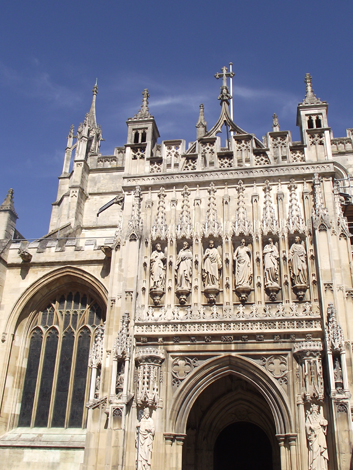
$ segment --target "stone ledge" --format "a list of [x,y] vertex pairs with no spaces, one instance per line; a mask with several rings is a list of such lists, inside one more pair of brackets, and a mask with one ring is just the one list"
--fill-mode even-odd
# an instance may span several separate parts
[[18,428],[15,430],[11,431],[0,438],[0,447],[21,447],[60,448],[71,448],[83,449],[85,448],[86,430],[78,429],[72,429],[54,428],[50,429],[44,428]]

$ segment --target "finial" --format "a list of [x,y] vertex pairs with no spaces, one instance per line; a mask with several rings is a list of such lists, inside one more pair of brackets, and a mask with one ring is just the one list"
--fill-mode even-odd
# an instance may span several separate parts
[[96,77],[96,81],[92,91],[93,93],[93,95],[97,95],[98,93],[97,79]]
[[201,138],[202,137],[206,134],[207,130],[207,122],[205,121],[204,112],[204,105],[202,104],[200,104],[200,108],[198,121],[195,127],[197,128],[197,139]]
[[147,88],[142,93],[143,98],[142,101],[141,108],[137,114],[132,118],[129,118],[134,120],[139,119],[146,119],[153,118],[149,111],[148,103],[148,99],[150,96]]
[[87,113],[86,118],[88,126],[92,128],[97,127],[96,118],[96,111],[95,106],[96,100],[96,96],[98,93],[97,79],[96,78],[96,82],[92,90],[93,95],[91,107],[89,112]]
[[317,104],[324,103],[319,99],[321,98],[317,98],[313,91],[312,82],[312,77],[308,72],[307,74],[306,72],[304,81],[306,85],[306,95],[304,101],[303,99],[303,104]]
[[224,101],[229,102],[227,101],[233,98],[230,94],[227,84],[227,77],[231,77],[231,79],[234,75],[234,73],[232,72],[226,72],[228,71],[227,67],[223,66],[221,70],[223,71],[221,73],[217,72],[215,75],[216,80],[217,79],[222,78],[222,82],[221,91],[219,96],[218,99],[221,100],[221,104]]
[[277,114],[275,112],[272,117],[273,117],[273,122],[272,126],[273,132],[277,132],[280,131],[280,128]]
[[74,127],[73,123],[70,127],[68,138],[73,138],[74,134]]
[[14,192],[12,188],[11,187],[8,191],[8,192],[3,204],[9,205],[9,204],[13,203],[13,196]]

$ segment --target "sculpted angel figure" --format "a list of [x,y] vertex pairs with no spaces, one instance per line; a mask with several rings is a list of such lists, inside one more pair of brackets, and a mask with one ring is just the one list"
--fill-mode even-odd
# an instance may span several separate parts
[[138,432],[136,445],[138,450],[138,470],[150,470],[151,466],[152,448],[155,433],[155,429],[153,420],[150,416],[150,411],[148,407],[146,407],[143,412],[141,420],[138,427]]
[[222,260],[220,255],[217,249],[214,244],[214,240],[210,240],[209,245],[204,254],[203,259],[203,276],[204,286],[214,286],[219,287],[220,271],[222,268]]
[[264,268],[265,286],[273,285],[278,283],[279,271],[279,263],[278,265],[279,255],[278,250],[276,246],[273,242],[273,238],[269,238],[268,243],[264,248],[263,252],[264,256]]
[[176,266],[176,273],[175,271],[176,279],[176,285],[177,289],[184,289],[189,290],[191,289],[192,273],[192,252],[189,246],[188,242],[184,241],[183,246],[177,255]]
[[252,276],[253,272],[252,269],[251,256],[251,252],[250,248],[246,244],[245,239],[241,239],[241,245],[236,248],[233,258],[235,263],[235,287],[246,286],[250,286],[252,281]]
[[328,421],[321,416],[319,412],[319,405],[313,404],[307,414],[305,425],[309,452],[309,470],[327,470],[328,466],[328,454],[326,436]]
[[151,289],[161,288],[163,289],[165,285],[166,273],[166,257],[159,243],[157,243],[154,250],[151,255],[150,262],[150,273]]
[[289,256],[291,267],[291,276],[294,286],[299,284],[304,285],[307,283],[307,270],[306,253],[305,248],[301,241],[299,236],[295,236],[295,241],[292,245],[290,249]]

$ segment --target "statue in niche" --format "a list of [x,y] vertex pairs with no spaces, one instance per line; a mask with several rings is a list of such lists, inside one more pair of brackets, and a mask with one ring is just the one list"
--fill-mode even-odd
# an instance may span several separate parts
[[217,248],[215,246],[213,240],[210,240],[209,245],[204,254],[203,259],[203,271],[202,273],[204,285],[206,287],[210,286],[215,287],[219,289],[220,270],[222,269],[222,260]]
[[236,249],[233,256],[235,267],[235,289],[237,294],[239,298],[242,303],[246,302],[247,298],[251,291],[251,286],[253,273],[252,266],[251,256],[251,252],[250,248],[246,244],[245,239],[242,239],[240,245]]
[[150,260],[150,275],[151,289],[160,289],[164,290],[165,285],[166,273],[166,258],[165,254],[162,250],[161,246],[158,242],[155,246],[155,250],[152,252]]
[[307,270],[306,253],[304,245],[303,245],[299,236],[295,236],[295,241],[292,245],[290,249],[289,255],[289,259],[291,264],[291,276],[293,285],[306,285],[307,281]]
[[252,268],[251,257],[251,252],[250,248],[246,244],[245,239],[242,239],[240,245],[236,249],[233,256],[235,264],[235,287],[247,286],[251,286],[253,272]]
[[141,470],[150,470],[151,466],[152,448],[155,432],[154,424],[153,420],[150,416],[150,411],[147,406],[143,411],[141,419],[137,427],[137,438],[136,445],[137,449],[138,469]]
[[296,236],[295,241],[292,245],[290,249],[289,256],[289,264],[291,277],[293,286],[293,290],[297,297],[299,301],[303,301],[307,287],[307,270],[306,251],[304,246],[299,236]]
[[264,256],[264,269],[265,287],[269,286],[274,285],[278,286],[279,270],[279,263],[278,265],[279,255],[278,250],[276,246],[273,242],[273,238],[268,238],[268,244],[264,248],[263,252]]
[[280,289],[278,282],[279,276],[279,255],[277,247],[273,242],[273,238],[268,238],[268,244],[263,248],[264,262],[264,280],[265,290],[271,301],[275,301],[278,293]]
[[320,413],[319,405],[312,404],[309,411],[307,411],[306,421],[305,425],[309,452],[309,470],[327,470],[328,466],[328,454],[326,437],[328,422]]
[[189,246],[188,242],[184,241],[183,246],[177,255],[176,266],[176,283],[177,289],[182,289],[189,290],[191,289],[192,275],[192,252]]
[[189,246],[188,242],[184,241],[183,246],[179,252],[177,256],[175,272],[176,284],[176,294],[179,299],[179,303],[183,305],[186,303],[187,298],[191,291],[192,279],[192,252]]

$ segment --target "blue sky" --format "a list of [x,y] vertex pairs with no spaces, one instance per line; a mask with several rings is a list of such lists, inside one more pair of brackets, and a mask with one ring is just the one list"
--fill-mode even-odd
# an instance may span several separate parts
[[148,88],[150,95],[150,112],[155,116],[162,140],[180,138],[191,141],[196,137],[195,127],[200,103],[205,104],[205,116],[210,129],[218,117],[220,108],[217,100],[220,84],[213,75],[232,60],[234,73],[234,120],[242,128],[260,138],[271,129],[272,115],[276,111],[282,129],[291,130],[294,140],[300,139],[296,124],[296,106],[305,96],[304,74],[311,72],[315,95],[329,102],[329,122],[335,137],[344,136],[346,127],[353,127],[352,56],[353,46],[353,2],[346,0],[331,1],[315,0],[278,1],[248,0],[244,2],[226,0],[222,2],[193,0],[173,2],[156,0],[127,2],[119,0],[86,1],[12,0],[3,8],[0,23],[2,38],[0,45],[0,84],[1,96],[0,117],[2,132],[0,186],[1,202],[11,186],[15,192],[15,207],[19,217],[17,228],[26,238],[37,238],[47,233],[52,202],[56,199],[57,177],[61,173],[67,134],[72,123],[76,128],[89,110],[94,82],[98,77],[97,120],[103,131],[102,154],[111,154],[115,146],[125,145],[127,129],[125,121],[139,110],[142,89]]

